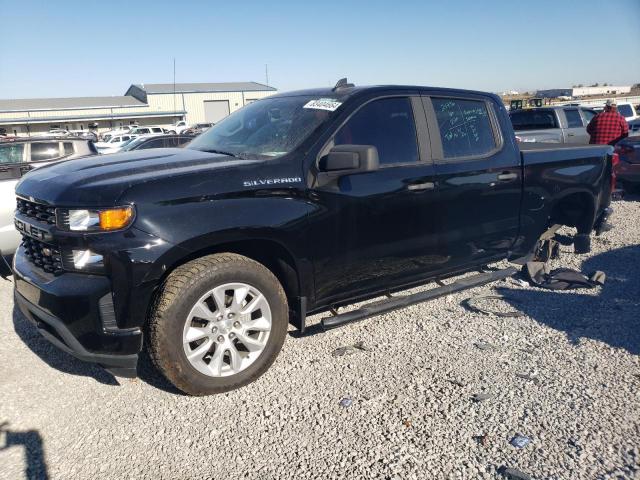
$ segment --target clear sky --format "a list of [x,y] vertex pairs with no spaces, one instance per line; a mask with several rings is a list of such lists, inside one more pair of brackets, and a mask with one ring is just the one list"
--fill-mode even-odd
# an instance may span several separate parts
[[0,0],[0,98],[21,98],[108,95],[122,95],[131,83],[170,83],[173,79],[173,57],[177,66],[176,82],[265,81],[265,64],[269,64],[269,83],[282,91],[333,84],[344,75],[357,84],[411,84],[458,87],[494,91],[560,87],[598,82],[621,84],[640,83],[640,0],[530,0],[350,1],[318,0],[274,1],[102,0]]

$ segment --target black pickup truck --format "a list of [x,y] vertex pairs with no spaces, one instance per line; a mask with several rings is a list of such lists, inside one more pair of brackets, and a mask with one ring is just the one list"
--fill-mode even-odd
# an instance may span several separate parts
[[515,268],[479,274],[414,295],[397,296],[340,315],[339,307],[467,272],[506,258],[520,263],[530,255],[544,233],[565,224],[576,228],[575,249],[586,253],[592,231],[600,229],[609,211],[613,154],[611,146],[556,147],[537,145],[521,152],[503,104],[495,95],[473,91],[407,86],[355,87],[340,81],[336,87],[279,94],[253,103],[230,115],[182,149],[158,149],[67,161],[32,171],[18,183],[15,223],[24,238],[14,258],[15,304],[49,341],[82,360],[96,362],[118,375],[134,375],[143,342],[157,367],[179,390],[198,395],[222,392],[252,382],[268,369],[280,351],[290,323],[304,331],[306,315],[327,311],[338,313],[321,321],[325,329],[510,275]]

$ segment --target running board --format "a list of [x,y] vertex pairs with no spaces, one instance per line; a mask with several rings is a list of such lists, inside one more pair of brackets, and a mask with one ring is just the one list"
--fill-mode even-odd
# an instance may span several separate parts
[[460,279],[449,284],[440,286],[429,290],[406,296],[391,297],[391,299],[373,303],[356,310],[324,318],[321,321],[322,329],[327,330],[341,326],[345,324],[410,306],[416,304],[431,300],[513,276],[519,270],[515,267],[509,267],[505,269],[483,273]]

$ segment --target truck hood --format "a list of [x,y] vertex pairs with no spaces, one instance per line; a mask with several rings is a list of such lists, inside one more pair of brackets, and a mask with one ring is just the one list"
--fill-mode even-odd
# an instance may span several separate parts
[[139,184],[180,177],[187,175],[200,178],[204,176],[217,175],[220,171],[237,168],[263,162],[263,160],[242,160],[227,156],[208,153],[196,150],[178,148],[145,150],[108,155],[97,155],[60,162],[36,169],[24,176],[16,187],[16,193],[21,196],[57,206],[110,206],[115,205],[124,192]]

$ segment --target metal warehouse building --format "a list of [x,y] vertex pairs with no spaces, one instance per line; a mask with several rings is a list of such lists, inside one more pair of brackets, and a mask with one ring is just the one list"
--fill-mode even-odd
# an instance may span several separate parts
[[631,86],[614,86],[610,85],[608,86],[586,87],[578,87],[554,89],[543,90],[539,90],[536,92],[536,96],[547,98],[555,98],[563,96],[574,97],[579,97],[599,95],[613,95],[629,93],[631,90]]
[[25,99],[0,100],[0,129],[4,129],[8,134],[25,135],[44,133],[55,127],[70,130],[88,130],[89,128],[102,132],[118,126],[134,124],[166,126],[184,118],[189,124],[208,122],[216,123],[230,113],[253,101],[275,94],[277,89],[255,82],[230,82],[228,83],[204,83],[148,84],[131,85],[124,96]]

